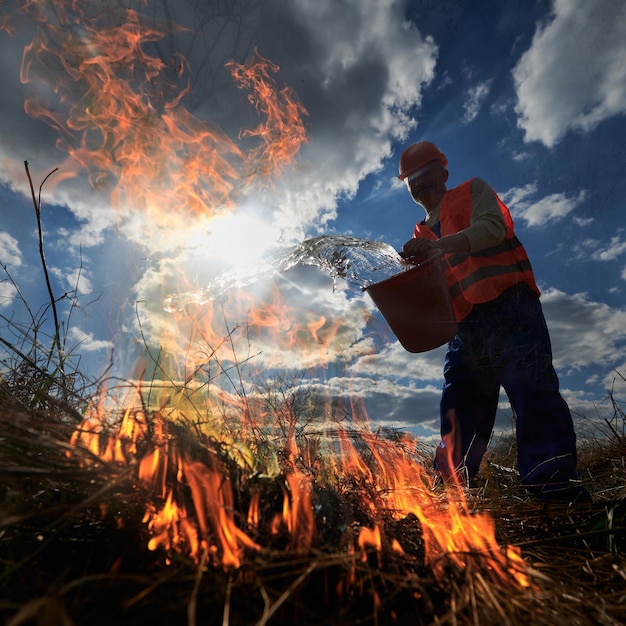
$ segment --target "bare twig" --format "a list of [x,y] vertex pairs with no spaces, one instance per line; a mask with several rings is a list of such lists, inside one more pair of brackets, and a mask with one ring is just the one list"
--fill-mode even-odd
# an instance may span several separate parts
[[265,626],[274,614],[291,595],[297,587],[301,585],[312,572],[316,569],[318,565],[317,561],[313,561],[309,566],[281,595],[270,607],[265,610],[262,618],[257,622],[256,626]]
[[53,169],[44,179],[40,185],[38,195],[36,196],[32,178],[29,170],[28,161],[24,162],[26,172],[30,187],[36,215],[38,229],[39,251],[53,317],[55,330],[54,341],[56,345],[58,354],[60,372],[64,377],[64,361],[62,344],[60,335],[61,331],[55,299],[50,280],[44,252],[43,239],[43,234],[41,220],[41,193],[43,186],[50,176],[56,172],[58,168]]
[[208,549],[205,545],[200,562],[198,565],[193,588],[187,609],[187,614],[188,626],[196,626],[197,610],[197,597],[208,556]]
[[231,599],[232,591],[232,576],[229,576],[226,591],[224,602],[224,610],[223,615],[222,626],[229,626],[230,620]]

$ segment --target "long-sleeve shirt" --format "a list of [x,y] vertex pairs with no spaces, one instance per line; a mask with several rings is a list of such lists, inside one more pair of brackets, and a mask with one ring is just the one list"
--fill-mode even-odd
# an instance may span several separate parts
[[[506,226],[494,191],[482,178],[472,178],[471,183],[472,209],[470,221],[470,226],[460,231],[469,239],[471,253],[476,252],[497,245],[503,241],[506,233]],[[435,232],[439,232],[440,210],[441,203],[424,218],[423,223]]]

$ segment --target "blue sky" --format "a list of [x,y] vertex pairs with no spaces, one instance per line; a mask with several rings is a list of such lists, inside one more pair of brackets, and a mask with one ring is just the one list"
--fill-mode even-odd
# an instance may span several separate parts
[[[450,186],[477,175],[487,180],[509,205],[539,282],[563,392],[582,429],[611,415],[607,389],[622,399],[626,391],[616,371],[626,375],[626,224],[623,216],[626,192],[626,9],[620,1],[546,0],[511,2],[336,0],[233,1],[233,21],[212,18],[210,1],[199,16],[186,2],[149,3],[150,10],[169,4],[176,21],[188,28],[148,49],[165,59],[184,53],[182,76],[168,77],[168,89],[177,90],[189,79],[192,91],[180,101],[196,118],[217,124],[237,144],[240,129],[256,125],[256,113],[223,68],[228,59],[243,61],[254,49],[277,65],[276,82],[292,89],[307,112],[308,143],[270,187],[253,184],[237,193],[232,220],[213,221],[214,214],[179,216],[160,225],[128,204],[114,210],[106,188],[94,189],[85,170],[70,178],[63,175],[74,170],[55,129],[24,112],[24,99],[34,94],[57,113],[63,106],[52,94],[59,66],[32,69],[30,84],[20,83],[21,56],[36,32],[35,17],[12,13],[22,2],[7,2],[10,32],[0,32],[0,71],[2,78],[0,133],[0,260],[32,309],[47,303],[37,251],[36,223],[23,166],[27,159],[37,185],[55,166],[60,168],[56,182],[44,188],[43,220],[47,258],[57,296],[77,291],[67,338],[95,377],[113,360],[116,374],[133,377],[132,365],[145,340],[173,352],[188,350],[188,327],[163,310],[164,294],[201,288],[238,260],[240,267],[259,267],[254,255],[264,246],[288,245],[321,234],[345,234],[386,242],[399,249],[423,214],[396,178],[398,157],[407,144],[424,138],[436,142],[449,158]],[[263,334],[244,338],[252,372],[291,369],[301,372],[300,383],[337,398],[363,400],[371,419],[378,424],[401,426],[427,437],[437,432],[443,348],[417,355],[403,351],[365,294],[310,267],[298,267],[248,288],[259,307],[279,293],[283,308],[296,326],[325,318],[320,334],[297,348]],[[4,273],[0,280],[0,332],[7,341],[18,341],[5,320],[29,320],[14,285]],[[227,300],[223,311],[231,328],[245,320],[248,308]],[[509,424],[510,409],[501,395],[500,425]]]

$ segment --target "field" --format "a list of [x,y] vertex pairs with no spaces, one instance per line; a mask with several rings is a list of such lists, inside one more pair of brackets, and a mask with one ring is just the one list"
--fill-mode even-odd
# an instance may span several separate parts
[[[134,419],[143,426],[131,434],[128,416],[98,433],[95,448],[76,410],[40,392],[36,408],[28,408],[20,394],[3,382],[0,397],[0,471],[2,475],[0,526],[0,610],[7,624],[234,624],[621,624],[626,612],[626,441],[623,416],[618,407],[604,434],[580,441],[580,468],[594,503],[548,505],[530,500],[515,476],[514,447],[503,440],[489,452],[479,489],[433,486],[427,465],[428,450],[398,433],[370,432],[364,429],[333,433],[331,446],[323,445],[329,434],[306,428],[280,438],[257,433],[245,449],[233,439],[179,416],[140,412]],[[416,513],[393,509],[385,463],[398,453],[419,468],[421,503]],[[434,542],[427,524],[469,526],[479,520],[475,546],[455,553]],[[515,549],[501,554],[488,544],[490,519],[497,544]],[[340,463],[338,454],[350,456],[350,466]],[[158,465],[155,450],[170,461]],[[147,464],[161,469],[147,476]],[[172,493],[168,518],[166,493]],[[212,489],[209,477],[219,477]]]

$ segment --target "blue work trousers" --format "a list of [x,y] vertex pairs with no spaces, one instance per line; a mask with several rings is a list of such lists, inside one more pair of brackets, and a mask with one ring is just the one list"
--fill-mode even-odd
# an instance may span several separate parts
[[441,428],[442,442],[436,451],[435,466],[446,479],[461,469],[468,481],[476,475],[492,434],[501,385],[505,390],[515,414],[518,468],[522,482],[533,490],[541,491],[561,488],[577,478],[576,438],[569,408],[559,392],[559,382],[552,363],[552,351],[546,323],[538,297],[525,283],[519,283],[490,302],[474,306],[473,310],[459,325],[458,333],[449,344],[444,365],[444,385],[441,402]]

